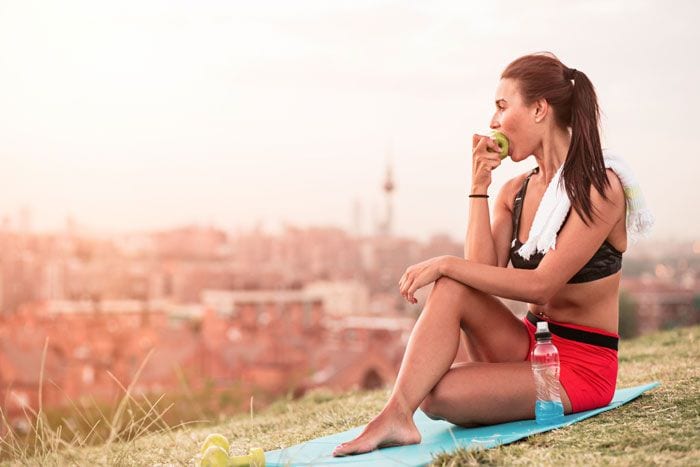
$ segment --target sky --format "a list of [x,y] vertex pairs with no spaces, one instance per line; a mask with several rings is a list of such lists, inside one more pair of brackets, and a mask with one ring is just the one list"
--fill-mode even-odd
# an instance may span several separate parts
[[[633,168],[657,221],[651,238],[700,239],[698,122],[700,69],[700,6],[697,2],[623,1],[320,1],[75,1],[0,0],[0,216],[17,225],[21,212],[29,212],[32,231],[63,230],[67,217],[96,232],[122,232],[201,224],[233,230],[259,226],[272,231],[287,226],[336,226],[366,234],[372,232],[384,210],[383,178],[391,161],[396,188],[393,195],[394,233],[422,239],[441,232],[460,240],[466,231],[471,170],[471,134],[488,134],[499,76],[508,63],[525,54],[550,50],[566,65],[584,71],[595,85],[602,111],[602,144],[624,157]],[[517,164],[507,159],[494,173],[490,192],[494,195],[507,180],[536,166],[533,157]]]

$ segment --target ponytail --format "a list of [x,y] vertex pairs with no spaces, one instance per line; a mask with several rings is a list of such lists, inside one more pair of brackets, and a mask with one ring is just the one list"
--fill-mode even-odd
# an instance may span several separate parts
[[605,199],[605,188],[610,186],[604,164],[598,128],[600,116],[595,90],[591,82],[585,74],[577,70],[572,70],[573,87],[571,101],[571,142],[567,156],[562,169],[562,180],[564,180],[566,190],[573,207],[588,227],[588,220],[593,220],[591,213],[590,189],[591,183]]

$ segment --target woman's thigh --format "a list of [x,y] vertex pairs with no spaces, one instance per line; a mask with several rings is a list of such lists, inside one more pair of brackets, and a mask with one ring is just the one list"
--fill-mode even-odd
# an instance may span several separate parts
[[[434,418],[444,419],[452,423],[464,426],[470,426],[494,424],[517,420],[534,418],[535,399],[536,395],[534,380],[529,362],[507,363],[476,363],[459,364],[448,371],[423,401],[421,408],[425,413]],[[560,385],[561,399],[566,413],[571,413],[571,405],[567,395]]]
[[466,336],[466,350],[471,361],[490,362],[523,362],[527,357],[530,346],[530,339],[527,329],[520,319],[516,318],[503,302],[491,295],[480,291],[447,277],[441,277],[435,284],[426,304],[426,308],[430,307],[449,306],[457,298],[460,310],[460,325]]

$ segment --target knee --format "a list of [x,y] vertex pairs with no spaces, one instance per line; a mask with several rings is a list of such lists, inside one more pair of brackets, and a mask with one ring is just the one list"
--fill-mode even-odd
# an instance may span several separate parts
[[427,417],[433,420],[439,420],[448,422],[465,427],[472,427],[479,425],[469,419],[465,419],[465,410],[463,406],[470,400],[468,395],[460,395],[459,399],[449,399],[447,395],[440,391],[438,384],[426,397],[421,404],[420,407]]
[[446,420],[445,415],[445,401],[439,389],[440,383],[437,384],[428,394],[424,399],[420,406],[421,410],[430,418],[434,420]]
[[436,281],[430,296],[434,294],[437,300],[441,300],[445,304],[451,304],[455,306],[439,307],[445,309],[454,310],[458,312],[460,316],[460,321],[464,322],[467,314],[469,314],[464,312],[471,307],[468,305],[478,298],[479,291],[473,288],[451,278],[443,276]]
[[420,406],[421,410],[425,413],[426,416],[433,420],[444,420],[444,418],[440,416],[436,409],[434,401],[429,393],[423,401]]

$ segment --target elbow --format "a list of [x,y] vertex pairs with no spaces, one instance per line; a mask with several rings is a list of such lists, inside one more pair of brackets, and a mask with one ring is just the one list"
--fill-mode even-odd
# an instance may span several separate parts
[[555,293],[555,289],[553,281],[549,280],[545,277],[544,277],[535,270],[535,276],[532,282],[533,288],[531,295],[532,299],[531,303],[538,305],[544,305],[548,303]]
[[548,301],[547,295],[538,293],[536,295],[535,293],[530,301],[530,303],[531,303],[542,306],[546,304]]

